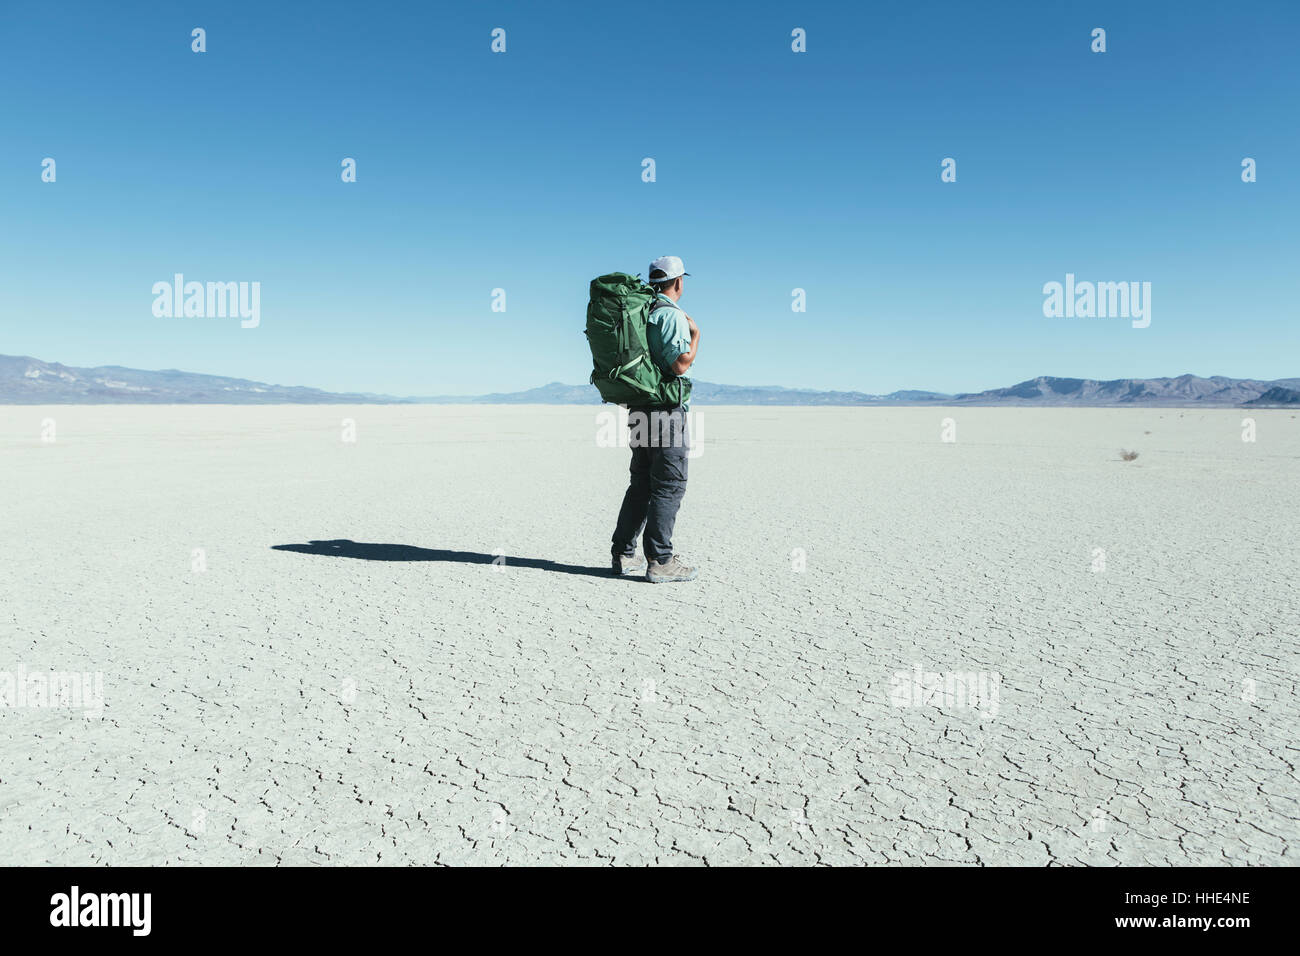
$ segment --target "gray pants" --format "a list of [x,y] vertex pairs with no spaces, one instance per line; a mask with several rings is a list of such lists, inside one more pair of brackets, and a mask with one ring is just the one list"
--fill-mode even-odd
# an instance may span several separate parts
[[629,486],[625,494],[612,539],[613,555],[635,555],[638,538],[643,536],[644,554],[649,561],[665,562],[672,556],[672,536],[677,514],[686,489],[689,442],[685,410],[678,407],[629,407],[629,443],[632,450]]

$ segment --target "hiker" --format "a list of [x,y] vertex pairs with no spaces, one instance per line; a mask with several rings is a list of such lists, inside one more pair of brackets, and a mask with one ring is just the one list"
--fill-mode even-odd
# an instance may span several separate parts
[[[686,488],[689,441],[686,418],[690,392],[684,399],[672,404],[629,404],[630,482],[621,507],[612,539],[612,570],[615,575],[635,574],[645,569],[646,580],[655,583],[682,582],[695,579],[697,570],[686,565],[672,550],[672,536],[677,514]],[[697,356],[700,334],[698,326],[679,306],[686,275],[681,258],[665,255],[651,262],[648,277],[655,294],[646,323],[646,342],[651,359],[668,382],[685,375]],[[637,556],[637,538],[642,538],[645,561]]]

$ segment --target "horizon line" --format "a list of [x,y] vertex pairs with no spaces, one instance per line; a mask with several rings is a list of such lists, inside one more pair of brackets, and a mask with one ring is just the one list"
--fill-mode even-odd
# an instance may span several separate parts
[[[1241,377],[1217,374],[1203,375],[1193,372],[1183,372],[1176,375],[1128,376],[1109,378],[1069,375],[1036,374],[1007,385],[996,385],[977,390],[947,391],[929,387],[901,387],[887,392],[867,391],[860,388],[845,388],[785,385],[736,384],[702,379],[692,380],[697,384],[736,389],[777,390],[826,394],[838,393],[871,396],[886,396],[908,392],[919,392],[955,398],[1008,388],[1041,379],[1104,383],[1128,381],[1176,380],[1182,378],[1216,379],[1268,383],[1300,379],[1300,375],[1277,378]],[[223,373],[189,371],[177,368],[150,369],[114,364],[87,366],[67,365],[61,362],[44,360],[28,355],[12,355],[0,353],[0,359],[21,359],[64,368],[84,370],[111,369],[150,373],[170,373],[228,379],[287,389],[303,389],[337,395],[355,395],[424,402],[436,398],[481,398],[493,395],[513,395],[554,386],[569,388],[594,387],[587,383],[568,383],[556,380],[506,391],[497,388],[490,391],[407,394],[269,382]]]

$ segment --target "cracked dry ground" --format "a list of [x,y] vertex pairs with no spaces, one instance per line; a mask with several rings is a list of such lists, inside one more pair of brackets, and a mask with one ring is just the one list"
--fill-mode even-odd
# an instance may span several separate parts
[[[703,567],[698,582],[665,588],[599,576],[626,473],[626,451],[596,447],[596,407],[0,408],[6,479],[0,670],[102,671],[105,703],[101,720],[58,709],[0,709],[0,858],[26,864],[706,863],[711,864],[1290,864],[1300,813],[1296,766],[1300,422],[1289,412],[1256,411],[1258,442],[1241,442],[1240,410],[810,409],[698,408],[702,444],[678,525],[677,549]],[[1001,675],[996,707],[891,707],[891,677],[914,667]],[[44,417],[57,419],[57,442],[38,441]],[[940,442],[940,420],[956,419],[957,443]],[[341,418],[356,419],[357,442],[340,441]],[[1135,462],[1117,461],[1119,447],[1141,450]]]

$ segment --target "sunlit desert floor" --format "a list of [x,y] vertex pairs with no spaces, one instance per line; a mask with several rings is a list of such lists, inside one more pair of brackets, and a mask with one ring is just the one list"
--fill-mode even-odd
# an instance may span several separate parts
[[[695,583],[657,586],[607,576],[609,538],[627,477],[627,449],[600,446],[599,407],[74,407],[0,407],[0,698],[0,861],[16,864],[853,864],[1294,864],[1300,827],[1297,667],[1300,662],[1300,420],[1288,410],[697,408],[697,448],[674,547],[702,570]],[[48,674],[86,674],[80,707],[65,696],[38,693]]]

